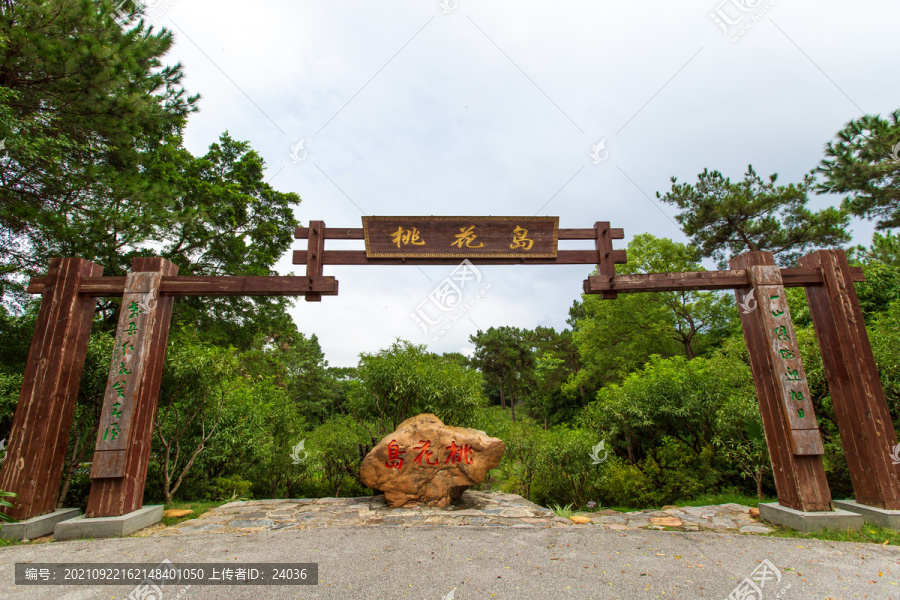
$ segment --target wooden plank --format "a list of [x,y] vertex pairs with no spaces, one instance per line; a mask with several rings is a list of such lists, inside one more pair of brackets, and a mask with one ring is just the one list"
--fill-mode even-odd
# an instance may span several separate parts
[[[117,516],[141,509],[162,372],[174,299],[171,295],[158,298],[150,313],[152,319],[149,348],[147,352],[143,374],[133,412],[133,423],[127,445],[123,452],[95,452],[93,466],[101,465],[101,472],[123,472],[123,477],[93,478],[86,513],[90,517]],[[177,275],[177,266],[159,257],[133,259],[132,273],[146,272],[166,276]],[[122,461],[124,468],[120,469],[119,464],[104,466],[106,461]]]
[[[310,278],[299,276],[218,276],[172,277],[167,276],[162,278],[160,294],[178,296],[232,296],[303,295],[309,292],[316,292],[325,295],[337,295],[337,283],[333,277],[327,276]],[[113,297],[122,296],[126,277],[92,277],[83,279],[78,293],[96,297]],[[28,287],[28,293],[41,294],[44,286],[44,278],[33,278]]]
[[[750,278],[747,270],[723,270],[674,273],[629,274],[616,275],[611,281],[604,277],[592,276],[585,280],[584,287],[585,293],[599,293],[612,290],[619,292],[650,292],[731,289],[750,286]],[[818,270],[808,269],[779,269],[784,287],[807,287],[823,284],[822,275]],[[850,268],[851,280],[858,282],[865,280],[862,268]]]
[[[558,231],[558,240],[594,240],[596,236],[594,228],[560,228]],[[324,239],[364,239],[364,230],[361,228],[325,228]],[[309,234],[309,228],[297,227],[295,230],[295,239],[307,239]],[[613,239],[625,239],[624,229],[620,228],[610,228],[610,234]]]
[[557,253],[558,217],[516,216],[512,217],[430,216],[363,216],[366,254],[368,258],[494,258],[555,258]]
[[[603,281],[608,284],[612,282],[616,276],[615,269],[615,261],[613,257],[612,237],[610,231],[610,226],[609,222],[596,222],[594,226],[595,234],[595,248],[597,257],[598,271],[597,279]],[[600,292],[602,299],[613,299],[617,298],[617,292],[611,288],[608,290]]]
[[131,439],[134,411],[148,358],[156,304],[161,277],[161,272],[130,272],[127,277],[111,361],[94,452],[121,454],[122,459],[109,459],[92,463],[91,478],[125,477],[125,456]]
[[[794,455],[823,455],[824,451],[797,342],[784,287],[781,284],[780,269],[773,265],[757,265],[748,269],[762,326],[767,342],[770,362],[774,368],[773,378],[791,440],[791,447]],[[743,303],[749,306],[749,299],[744,299]]]
[[0,472],[0,489],[15,493],[14,508],[4,511],[16,519],[23,520],[55,511],[58,491],[96,300],[79,294],[78,289],[82,278],[101,276],[102,268],[98,265],[78,258],[50,259],[45,291],[42,299],[7,448],[7,455]]
[[824,285],[814,288],[807,288],[806,293],[834,409],[841,440],[857,502],[882,509],[900,510],[900,465],[894,465],[890,455],[897,440],[854,287],[851,281],[850,270],[844,252],[840,250],[820,250],[800,258],[801,266],[823,272]]
[[[832,511],[831,496],[820,455],[794,455],[792,440],[783,411],[780,389],[760,310],[754,310],[748,313],[740,312],[742,328],[747,346],[768,447],[780,505],[804,511]],[[769,252],[749,252],[730,259],[730,270],[746,270],[755,265],[774,265],[774,259]],[[735,289],[736,300],[741,303],[751,291],[748,278],[747,286]]]
[[[332,265],[458,265],[462,259],[454,258],[411,258],[405,259],[399,258],[381,259],[367,258],[365,251],[345,250],[325,250],[323,254],[325,264]],[[503,258],[497,259],[474,257],[468,259],[473,265],[516,265],[520,264],[537,265],[564,264],[597,264],[597,253],[593,250],[559,250],[555,259],[541,258],[536,259],[514,258]],[[293,254],[293,264],[306,264],[306,250],[295,250]],[[622,264],[626,262],[626,252],[622,250],[614,250],[612,254],[613,259],[616,264]]]
[[[307,256],[307,267],[306,274],[312,283],[314,277],[321,277],[323,274],[323,264],[322,260],[324,252],[325,235],[325,226],[324,221],[311,221],[308,235]],[[309,302],[318,302],[322,300],[322,295],[317,293],[306,293],[305,300]]]

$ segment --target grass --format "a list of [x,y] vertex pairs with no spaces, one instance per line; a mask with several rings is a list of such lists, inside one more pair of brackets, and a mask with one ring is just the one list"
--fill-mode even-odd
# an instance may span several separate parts
[[554,505],[550,507],[556,515],[556,516],[564,518],[569,518],[572,516],[573,512],[572,508],[573,504],[569,504],[564,507],[560,507],[559,505]]

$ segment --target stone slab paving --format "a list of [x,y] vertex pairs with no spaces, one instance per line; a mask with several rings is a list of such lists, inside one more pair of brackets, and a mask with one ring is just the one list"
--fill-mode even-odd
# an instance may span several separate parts
[[172,526],[156,525],[134,534],[140,536],[168,536],[334,527],[412,527],[420,525],[462,526],[467,525],[537,528],[595,527],[615,531],[638,529],[723,532],[757,534],[772,531],[750,515],[750,507],[734,504],[681,508],[669,506],[663,508],[621,513],[611,510],[573,513],[575,520],[558,517],[552,511],[513,494],[467,490],[457,505],[451,508],[421,507],[392,509],[387,507],[382,496],[232,502],[211,510],[198,517]]

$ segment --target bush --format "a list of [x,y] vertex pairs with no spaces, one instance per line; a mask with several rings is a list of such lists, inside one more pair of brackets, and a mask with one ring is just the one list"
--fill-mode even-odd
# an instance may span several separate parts
[[371,440],[367,432],[353,418],[346,416],[330,418],[310,434],[307,440],[306,449],[310,455],[309,460],[313,461],[311,468],[320,470],[325,485],[326,495],[340,497],[342,489],[357,494],[366,489],[359,479],[360,466],[364,456],[361,448],[365,448]]
[[533,491],[534,501],[545,506],[554,503],[562,505],[573,504],[578,507],[582,507],[597,494],[598,467],[592,464],[591,454],[593,446],[599,441],[592,432],[584,429],[571,429],[561,426],[551,429],[538,439],[535,448],[535,469]]
[[239,475],[232,475],[225,477],[218,477],[213,480],[209,486],[208,498],[217,500],[246,499],[254,497],[251,492],[252,482],[245,480]]

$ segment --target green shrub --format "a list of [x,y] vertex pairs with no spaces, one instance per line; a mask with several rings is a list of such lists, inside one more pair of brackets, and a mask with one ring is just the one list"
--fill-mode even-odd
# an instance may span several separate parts
[[228,500],[232,498],[252,498],[253,496],[251,492],[252,482],[244,479],[239,475],[234,474],[226,477],[218,477],[213,480],[209,486],[209,498],[217,500]]
[[643,508],[659,504],[659,496],[647,475],[638,467],[616,457],[610,457],[603,465],[598,481],[598,495],[602,504],[609,506]]
[[547,507],[550,503],[572,504],[580,508],[596,496],[597,489],[598,465],[592,464],[591,453],[593,447],[598,441],[594,433],[584,429],[571,429],[562,426],[551,429],[537,439],[535,450],[535,467],[532,500]]

